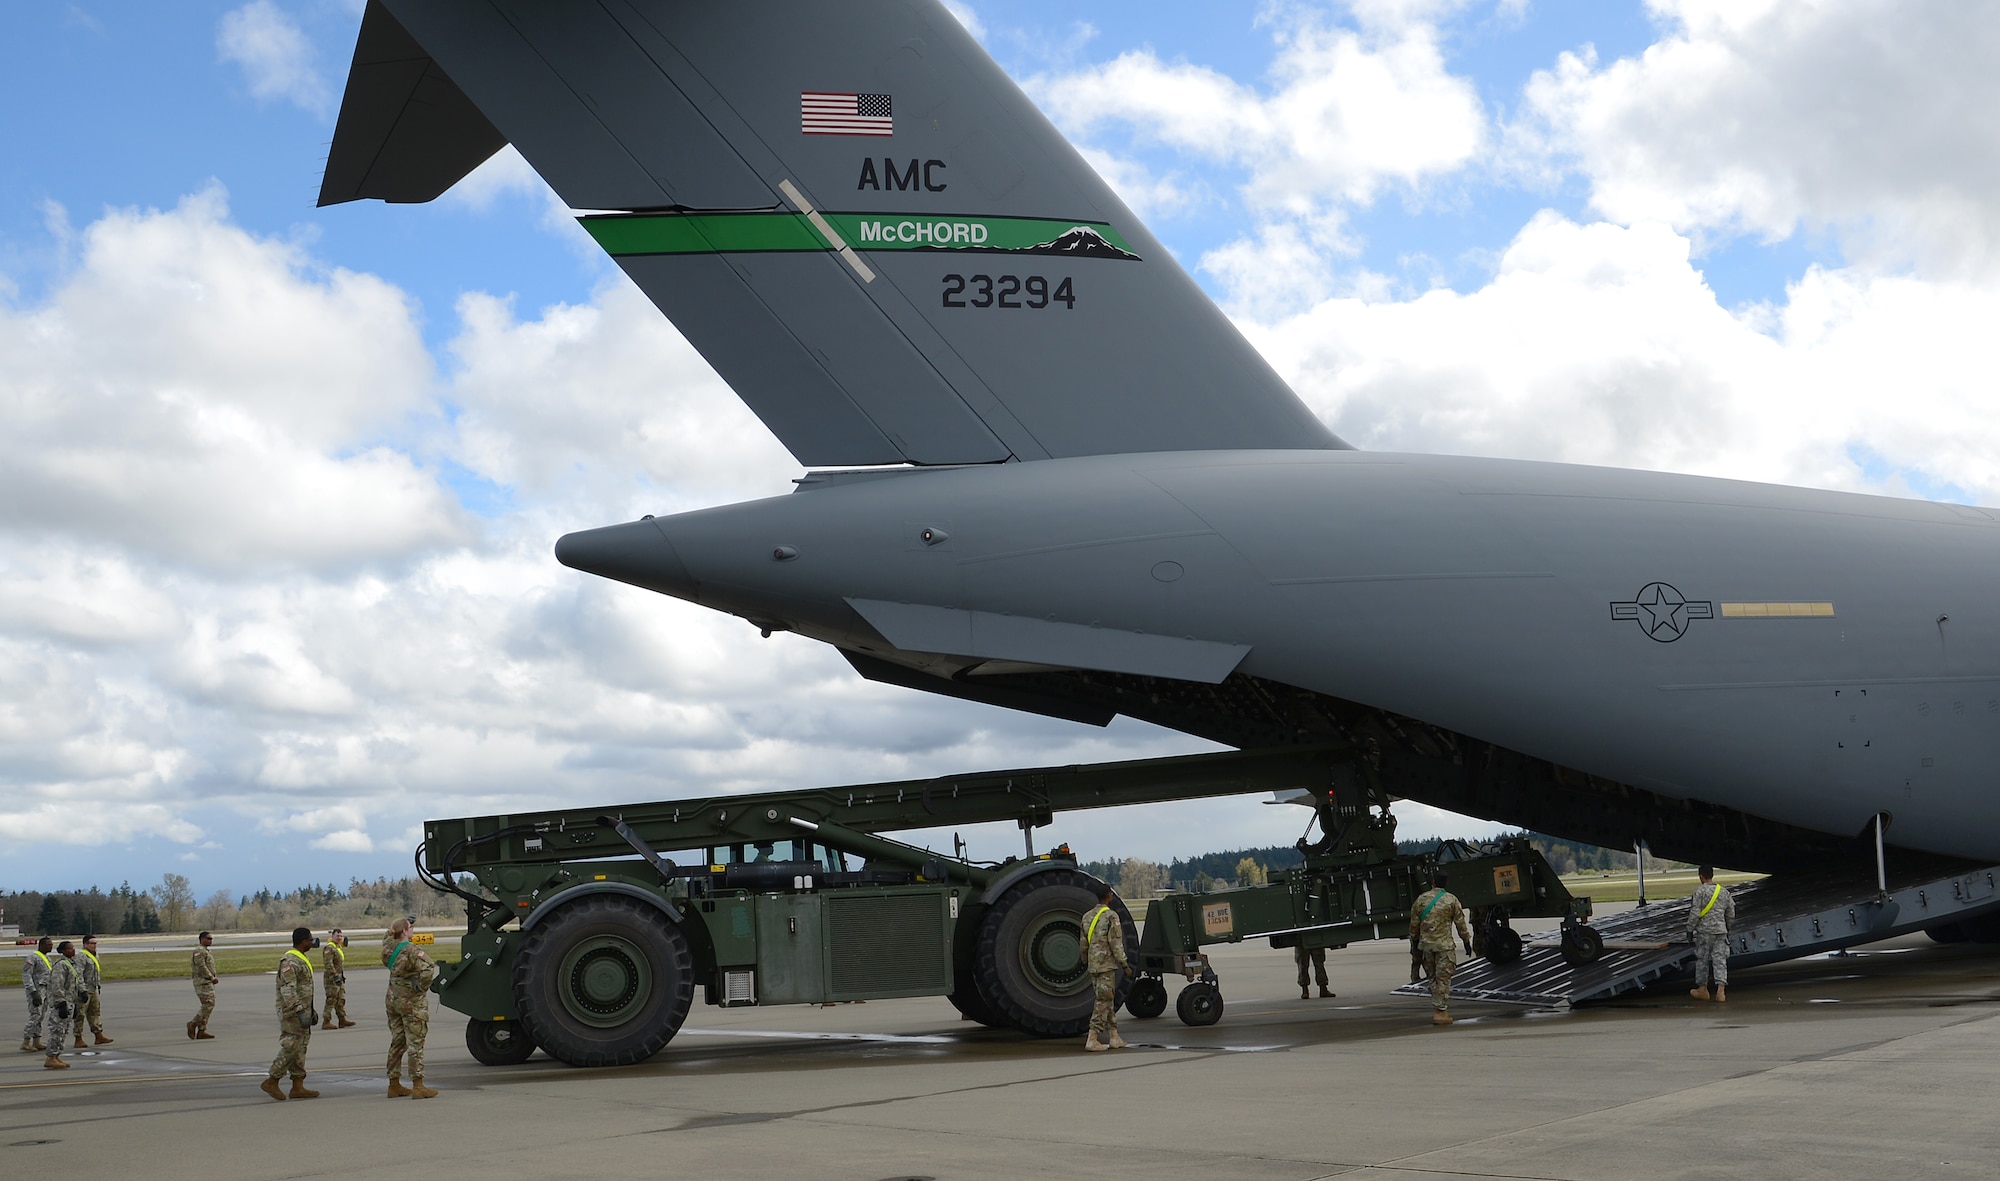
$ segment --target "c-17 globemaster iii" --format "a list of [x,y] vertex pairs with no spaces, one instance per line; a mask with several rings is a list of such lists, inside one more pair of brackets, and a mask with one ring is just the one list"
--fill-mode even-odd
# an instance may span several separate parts
[[369,0],[319,201],[428,201],[510,142],[582,218],[583,225],[810,472],[789,495],[570,533],[555,548],[562,563],[834,645],[867,679],[1095,724],[1122,713],[1243,749],[1344,742],[1396,796],[1585,840],[1745,868],[1779,869],[1875,842],[1989,864],[2000,859],[2000,511],[1691,476],[1537,462],[1355,451],[1320,422],[961,25],[935,0],[733,3],[686,0]]

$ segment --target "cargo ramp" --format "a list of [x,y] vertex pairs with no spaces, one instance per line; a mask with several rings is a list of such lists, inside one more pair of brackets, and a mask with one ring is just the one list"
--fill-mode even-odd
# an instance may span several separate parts
[[[2000,914],[2000,868],[1938,857],[1894,857],[1879,877],[1874,863],[1783,873],[1731,889],[1737,909],[1729,963],[1732,971],[1795,959]],[[1604,940],[1605,952],[1593,963],[1574,968],[1562,958],[1556,931],[1529,939],[1519,960],[1499,967],[1482,958],[1461,965],[1452,981],[1452,998],[1550,1007],[1604,1001],[1692,971],[1694,951],[1686,936],[1687,897],[1596,918],[1594,926]],[[1420,982],[1393,990],[1399,995],[1428,996],[1428,983]]]

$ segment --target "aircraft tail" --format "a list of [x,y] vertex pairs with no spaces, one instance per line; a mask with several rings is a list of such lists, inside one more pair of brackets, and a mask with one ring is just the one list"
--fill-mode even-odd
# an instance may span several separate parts
[[761,0],[368,0],[320,200],[428,201],[510,141],[573,209],[602,211],[582,223],[804,465],[973,463],[1157,450],[1343,447],[1006,75],[936,0]]

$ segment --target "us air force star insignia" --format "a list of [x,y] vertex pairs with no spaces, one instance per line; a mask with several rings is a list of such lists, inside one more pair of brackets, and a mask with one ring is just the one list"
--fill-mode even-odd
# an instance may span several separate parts
[[1633,601],[1610,603],[1610,609],[1613,620],[1635,620],[1648,637],[1658,642],[1671,642],[1682,637],[1692,620],[1714,618],[1713,602],[1688,600],[1672,585],[1661,582],[1652,582],[1643,587]]

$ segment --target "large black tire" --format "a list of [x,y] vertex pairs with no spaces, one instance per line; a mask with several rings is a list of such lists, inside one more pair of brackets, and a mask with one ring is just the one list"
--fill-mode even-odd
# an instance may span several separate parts
[[1132,983],[1124,1002],[1127,1012],[1135,1018],[1142,1019],[1158,1018],[1165,1010],[1169,1001],[1163,979],[1148,976],[1139,978]]
[[1176,1002],[1177,1017],[1185,1024],[1192,1027],[1212,1026],[1219,1021],[1225,1005],[1218,988],[1205,980],[1197,980],[1185,986],[1178,995]]
[[1604,945],[1601,934],[1590,927],[1579,923],[1565,927],[1561,933],[1560,952],[1565,962],[1573,968],[1579,968],[1595,962],[1602,956]]
[[968,970],[958,976],[953,991],[947,995],[947,1000],[965,1017],[988,1027],[1001,1028],[1011,1028],[1011,1023],[991,1006],[980,993],[976,981]]
[[641,900],[620,895],[599,894],[568,903],[537,924],[523,939],[512,971],[515,1000],[532,1041],[551,1056],[571,1065],[592,1067],[634,1064],[653,1056],[677,1033],[690,1008],[693,989],[692,958],[686,936],[654,907]]
[[520,1022],[489,1021],[471,1017],[468,1022],[466,1037],[467,1048],[476,1061],[488,1066],[508,1066],[522,1064],[534,1053],[535,1045],[524,1024]]
[[1512,964],[1521,958],[1523,947],[1522,936],[1510,927],[1495,923],[1487,928],[1483,942],[1484,957],[1493,965],[1502,966]]
[[[1096,906],[1101,883],[1078,870],[1054,869],[1015,882],[992,905],[976,934],[974,975],[980,996],[1009,1024],[1036,1037],[1075,1037],[1088,1030],[1094,999],[1083,954],[1083,916]],[[1122,922],[1128,961],[1137,959],[1137,936],[1128,909],[1115,895],[1111,906]],[[1119,973],[1117,1003],[1122,1004],[1130,987],[1130,976]]]

